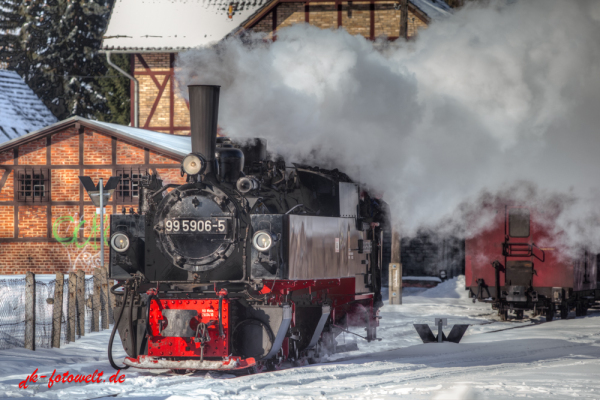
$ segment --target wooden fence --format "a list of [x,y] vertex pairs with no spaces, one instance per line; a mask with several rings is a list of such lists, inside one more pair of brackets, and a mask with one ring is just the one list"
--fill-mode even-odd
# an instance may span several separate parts
[[[83,269],[69,274],[68,291],[63,290],[65,277],[63,273],[57,273],[54,293],[54,297],[45,300],[53,306],[52,318],[51,347],[60,348],[62,323],[64,317],[67,322],[67,342],[76,341],[77,336],[85,336],[85,327],[86,305],[91,311],[91,332],[98,332],[102,329],[109,329],[109,323],[112,319],[112,305],[115,300],[109,290],[113,283],[108,277],[107,269],[95,268],[93,272],[93,294],[88,292],[88,296],[86,299],[85,276]],[[25,333],[24,347],[31,350],[35,350],[36,327],[36,282],[34,273],[26,272]],[[63,316],[63,305],[66,300],[68,307],[68,315]]]

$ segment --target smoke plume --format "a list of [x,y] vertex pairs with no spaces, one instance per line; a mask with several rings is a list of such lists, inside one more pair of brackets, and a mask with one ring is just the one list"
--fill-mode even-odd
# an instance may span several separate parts
[[401,230],[408,235],[423,227],[445,230],[467,236],[484,227],[490,219],[479,212],[487,201],[512,199],[555,210],[560,228],[566,231],[571,243],[600,244],[600,1],[523,0],[470,5],[420,31],[416,41],[370,41],[342,30],[321,30],[304,24],[278,30],[276,42],[266,41],[258,34],[230,38],[210,48],[199,48],[179,55],[176,74],[182,96],[186,97],[188,84],[221,84],[220,125],[231,137],[262,137],[268,140],[269,148],[290,160],[337,167],[384,195]]

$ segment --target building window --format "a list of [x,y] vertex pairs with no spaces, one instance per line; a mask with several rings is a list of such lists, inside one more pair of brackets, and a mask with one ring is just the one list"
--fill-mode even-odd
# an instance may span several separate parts
[[122,177],[116,191],[116,198],[118,202],[124,202],[126,203],[138,200],[139,196],[140,186],[139,188],[140,181],[143,176],[147,175],[147,171],[145,169],[135,168],[125,169],[117,170],[117,176]]
[[24,169],[22,170],[17,170],[17,200],[23,202],[46,202],[50,201],[49,169]]

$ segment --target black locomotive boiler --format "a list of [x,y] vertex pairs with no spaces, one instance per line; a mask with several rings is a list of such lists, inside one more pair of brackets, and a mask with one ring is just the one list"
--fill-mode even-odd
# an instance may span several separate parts
[[341,172],[297,165],[289,166],[281,159],[268,159],[265,142],[259,139],[236,143],[226,138],[217,138],[219,86],[189,86],[192,152],[182,162],[182,173],[187,176],[184,185],[163,185],[157,174],[149,175],[141,181],[139,213],[111,215],[110,236],[110,277],[119,281],[111,290],[116,296],[115,325],[109,346],[109,356],[112,366],[120,369],[111,358],[112,343],[117,330],[127,355],[123,364],[139,368],[186,370],[222,370],[276,368],[286,361],[301,363],[318,361],[325,352],[341,351],[334,338],[351,326],[364,326],[367,340],[375,339],[381,302],[382,226],[363,213],[369,206],[359,202],[359,186]]

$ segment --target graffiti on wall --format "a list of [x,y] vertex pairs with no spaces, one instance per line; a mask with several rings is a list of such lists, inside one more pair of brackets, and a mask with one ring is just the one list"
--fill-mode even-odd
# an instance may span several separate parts
[[[100,243],[98,239],[100,228],[100,216],[95,213],[91,221],[87,221],[76,213],[75,216],[69,215],[65,215],[57,218],[52,225],[52,237],[62,244],[68,254],[69,264],[71,269],[97,267],[101,265],[100,260]],[[109,215],[104,215],[104,237],[105,249],[107,249],[110,226],[109,219]],[[90,225],[89,233],[86,238],[82,233],[84,227],[89,223]],[[82,240],[78,239],[82,236]]]

